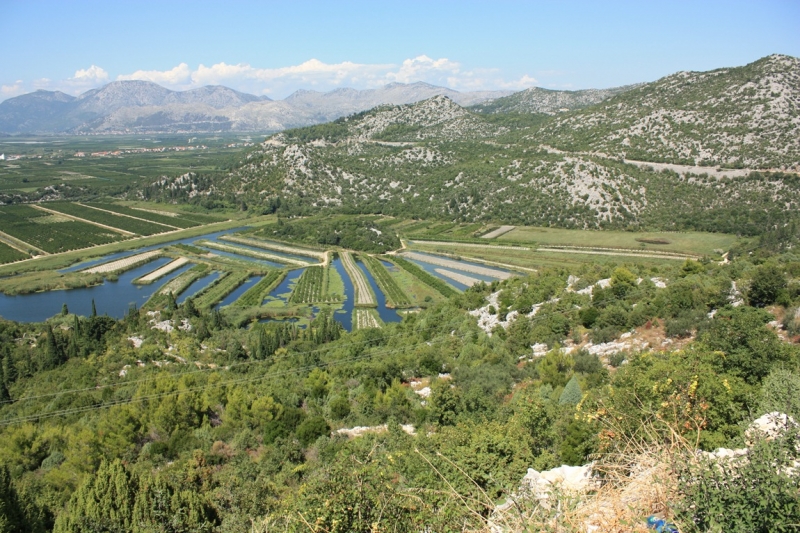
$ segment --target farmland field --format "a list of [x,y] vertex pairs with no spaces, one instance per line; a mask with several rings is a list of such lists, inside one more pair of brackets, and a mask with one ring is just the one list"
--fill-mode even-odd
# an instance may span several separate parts
[[239,271],[225,273],[217,280],[202,291],[199,295],[194,298],[195,305],[200,309],[210,308],[222,300],[229,294],[247,280],[252,274],[246,271]]
[[175,228],[153,223],[138,219],[114,214],[101,210],[75,203],[57,202],[59,203],[45,203],[43,207],[80,218],[129,232],[145,236],[161,233],[174,230]]
[[372,275],[381,291],[384,293],[390,307],[398,308],[411,307],[411,301],[395,281],[386,268],[381,262],[373,257],[365,254],[359,256]]
[[123,235],[90,224],[64,218],[55,217],[47,213],[26,205],[0,206],[0,227],[2,231],[32,246],[49,253],[55,253],[113,242],[124,239]]
[[417,265],[399,256],[393,256],[390,260],[410,274],[437,291],[443,296],[448,297],[458,294],[458,291],[440,279],[430,274]]
[[286,277],[286,270],[272,270],[232,304],[238,307],[247,307],[260,306],[264,299],[268,296],[270,291],[274,288]]
[[7,263],[24,259],[25,259],[31,256],[22,252],[0,241],[0,264]]
[[289,303],[303,303],[307,304],[316,303],[329,303],[338,302],[338,299],[328,294],[328,269],[321,266],[314,266],[306,269],[299,279],[289,299]]
[[127,206],[113,203],[108,203],[86,202],[87,206],[108,211],[129,217],[134,217],[147,220],[153,223],[159,224],[165,227],[164,231],[168,231],[176,229],[184,229],[196,226],[202,223],[182,218],[180,215],[172,216],[154,212],[151,210],[135,209]]
[[687,232],[636,232],[575,230],[554,228],[516,227],[516,228],[496,238],[498,242],[535,244],[543,246],[569,246],[595,248],[623,248],[646,251],[674,252],[697,255],[720,256],[719,250],[726,251],[739,242],[739,238],[734,235],[719,233]]

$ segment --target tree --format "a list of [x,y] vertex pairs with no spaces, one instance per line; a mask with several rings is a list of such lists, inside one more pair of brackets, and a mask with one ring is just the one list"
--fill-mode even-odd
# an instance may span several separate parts
[[66,316],[69,314],[68,307],[66,303],[65,302],[62,306],[61,313],[62,316]]
[[571,379],[567,383],[562,393],[559,398],[559,405],[577,405],[582,400],[582,391],[576,376],[573,375]]
[[92,299],[91,304],[91,317],[96,317],[97,315],[97,313],[95,301],[96,300]]
[[747,295],[750,305],[757,307],[764,307],[772,304],[776,302],[781,294],[786,289],[787,283],[786,278],[782,270],[776,265],[762,265],[757,268],[753,276]]

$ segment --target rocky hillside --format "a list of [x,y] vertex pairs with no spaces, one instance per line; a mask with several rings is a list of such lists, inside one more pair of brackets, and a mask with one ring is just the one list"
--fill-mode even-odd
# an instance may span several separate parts
[[680,72],[620,94],[590,108],[558,117],[540,129],[531,139],[566,150],[600,152],[612,157],[647,161],[736,168],[764,168],[800,170],[800,58],[773,54],[743,67],[720,69],[708,72]]
[[274,136],[248,154],[227,178],[214,182],[183,178],[179,180],[163,179],[145,194],[155,196],[167,188],[171,198],[197,199],[223,197],[252,205],[275,205],[278,197],[286,214],[312,214],[323,208],[357,212],[467,220],[493,220],[513,224],[590,228],[692,229],[756,234],[786,218],[800,206],[800,193],[792,176],[725,171],[710,174],[628,163],[596,153],[559,151],[538,140],[543,134],[537,128],[498,116],[472,113],[442,96],[406,106],[386,106],[318,126],[287,131]]
[[476,112],[497,114],[502,113],[538,113],[551,115],[582,108],[599,103],[611,97],[625,92],[639,85],[630,85],[608,89],[592,89],[576,91],[566,91],[550,90],[537,87],[533,87],[510,95],[473,106],[472,110]]

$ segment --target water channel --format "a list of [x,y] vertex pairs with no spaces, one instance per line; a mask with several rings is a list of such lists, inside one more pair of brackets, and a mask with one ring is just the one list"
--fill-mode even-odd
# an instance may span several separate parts
[[[0,294],[0,317],[21,322],[38,322],[46,320],[60,312],[63,304],[67,304],[70,312],[86,316],[90,314],[93,299],[99,314],[106,314],[115,318],[122,318],[132,305],[142,306],[158,289],[193,266],[191,262],[148,285],[136,285],[131,281],[170,262],[172,258],[162,257],[119,274],[117,281],[107,281],[97,286],[10,296]],[[192,244],[199,240],[215,241],[221,236],[241,231],[245,228],[236,228],[142,247],[138,249],[114,253],[65,268],[58,272],[70,272],[85,269],[92,266],[175,244]],[[344,301],[333,315],[348,331],[352,329],[352,316],[355,300],[354,287],[339,258],[331,263],[341,277],[344,285]],[[376,297],[378,314],[385,323],[401,321],[402,317],[396,310],[386,307],[386,299],[368,269],[360,261],[355,264],[362,270]],[[265,305],[276,299],[286,303],[293,287],[303,272],[303,267],[290,270],[285,278],[261,304]],[[221,273],[214,271],[196,280],[177,297],[178,304],[183,303],[189,297],[195,295],[219,278]],[[250,278],[220,302],[216,308],[226,307],[262,278],[256,276]],[[268,250],[223,240],[220,243],[271,253],[275,255],[308,260],[307,256]],[[227,252],[209,250],[214,253],[262,265],[283,267],[276,263]],[[462,290],[466,287],[435,273],[433,265],[418,262],[425,270]],[[396,269],[392,264],[384,262],[388,269]],[[466,272],[468,276],[485,278]],[[313,308],[315,314],[319,309]]]

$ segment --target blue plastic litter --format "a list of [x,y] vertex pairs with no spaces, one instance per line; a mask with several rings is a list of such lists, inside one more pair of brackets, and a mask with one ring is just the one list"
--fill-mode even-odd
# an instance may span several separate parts
[[673,524],[667,522],[666,520],[658,518],[654,516],[647,517],[647,525],[648,529],[654,530],[658,533],[679,533],[678,528]]

